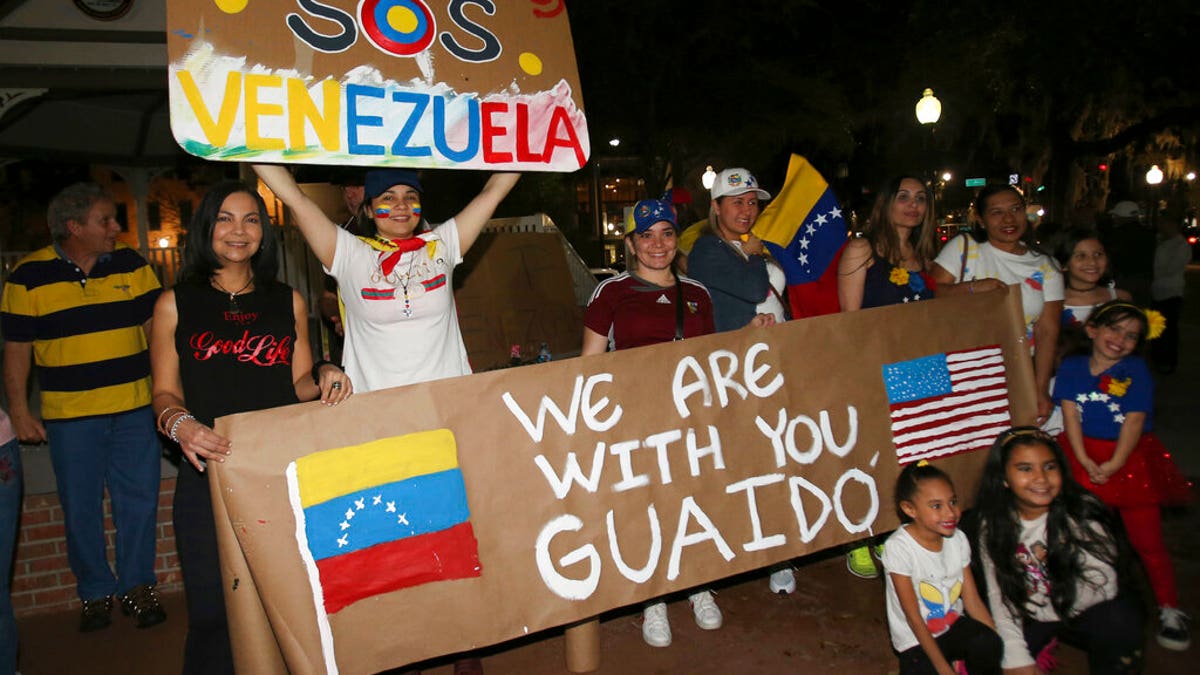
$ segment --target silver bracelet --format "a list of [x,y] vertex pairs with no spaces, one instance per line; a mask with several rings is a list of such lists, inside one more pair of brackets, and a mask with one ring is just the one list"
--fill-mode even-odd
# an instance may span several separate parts
[[183,421],[188,420],[196,421],[195,417],[189,413],[182,414],[172,424],[168,435],[173,442],[180,443],[180,442],[177,436],[177,431],[179,426]]

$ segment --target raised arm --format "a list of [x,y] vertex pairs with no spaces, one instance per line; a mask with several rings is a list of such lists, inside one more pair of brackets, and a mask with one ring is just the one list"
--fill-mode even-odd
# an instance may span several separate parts
[[476,240],[478,236],[501,202],[515,185],[520,177],[520,173],[496,173],[491,176],[479,194],[455,216],[458,232],[461,252],[464,256]]
[[301,191],[288,169],[280,165],[270,165],[254,164],[253,169],[268,187],[295,215],[296,222],[308,244],[317,258],[327,269],[331,267],[336,245],[338,226],[329,219],[316,203]]

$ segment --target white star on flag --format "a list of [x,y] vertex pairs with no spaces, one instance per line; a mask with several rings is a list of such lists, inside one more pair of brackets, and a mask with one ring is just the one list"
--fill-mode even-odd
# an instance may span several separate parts
[[354,501],[355,508],[358,510],[361,510],[365,508],[365,498],[361,498]]
[[816,225],[823,225],[828,222],[827,217],[823,214],[819,214],[814,221]]
[[815,226],[811,223],[806,226],[806,233],[810,235],[815,234],[816,230]]
[[355,513],[352,509],[348,509],[345,514],[346,519],[348,520],[353,519]]
[[842,212],[840,208],[834,207],[830,212],[830,216],[834,218],[840,218]]
[[1081,393],[1079,394],[1078,394],[1076,398],[1079,403],[1083,403],[1087,402],[1088,399],[1087,394]]
[[406,516],[406,513],[402,513],[397,516],[397,524],[409,525],[409,522]]
[[806,249],[808,248],[810,241],[810,240],[806,238],[803,238],[799,240],[801,247],[801,248]]
[[382,499],[381,495],[377,495],[373,497],[372,505],[380,505],[382,501]]
[[1113,416],[1113,418],[1114,422],[1119,423],[1123,423],[1126,419],[1125,415],[1121,414],[1118,414]]
[[347,529],[349,529],[350,525],[348,521],[343,521],[338,525],[340,525],[340,529],[343,531]]
[[396,507],[394,501],[387,502],[385,512],[392,513],[396,512]]
[[344,535],[338,538],[337,541],[338,547],[341,548],[348,545],[348,535]]
[[1115,412],[1119,412],[1120,408],[1119,404],[1115,403],[1110,403],[1108,407],[1110,411]]

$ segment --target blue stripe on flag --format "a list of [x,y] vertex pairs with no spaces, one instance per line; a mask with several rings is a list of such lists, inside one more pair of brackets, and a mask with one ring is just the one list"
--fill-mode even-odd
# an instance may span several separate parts
[[774,246],[770,247],[774,255],[784,269],[789,285],[812,282],[820,278],[847,239],[847,224],[841,213],[840,205],[832,189],[826,187],[817,202],[803,220],[790,243],[781,249]]
[[376,544],[443,530],[468,520],[469,512],[461,470],[455,469],[423,475],[350,493],[304,509],[306,538],[314,559],[318,560],[367,548]]
[[952,384],[949,371],[947,367],[945,354],[936,354],[916,359],[883,365],[883,377],[890,404],[896,404],[926,398],[946,395],[952,393]]

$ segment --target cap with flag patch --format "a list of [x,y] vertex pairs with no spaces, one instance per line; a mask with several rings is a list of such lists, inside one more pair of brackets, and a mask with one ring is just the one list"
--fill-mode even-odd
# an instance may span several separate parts
[[731,168],[720,171],[716,176],[711,191],[712,200],[727,196],[735,196],[754,191],[759,199],[764,200],[772,199],[770,193],[762,189],[754,175],[744,168]]
[[671,204],[663,200],[642,200],[636,203],[633,209],[633,223],[627,224],[627,233],[643,233],[659,222],[668,222],[674,229],[678,230],[675,212]]

